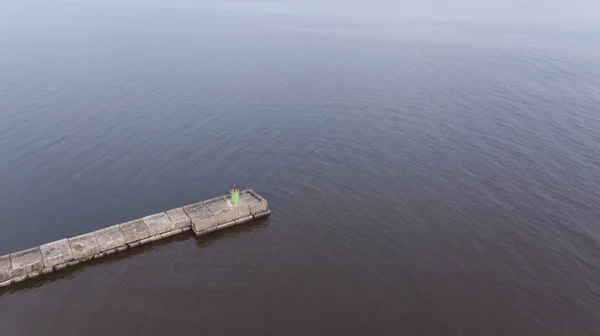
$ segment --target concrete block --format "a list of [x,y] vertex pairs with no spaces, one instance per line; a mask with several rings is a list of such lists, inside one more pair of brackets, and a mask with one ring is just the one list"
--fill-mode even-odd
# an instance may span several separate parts
[[101,252],[95,255],[94,256],[95,259],[101,258],[105,256],[106,254],[105,252]]
[[191,230],[191,227],[184,227],[186,228],[182,228],[182,232],[186,232]]
[[43,274],[48,274],[53,272],[54,270],[54,268],[45,268],[40,272]]
[[149,231],[142,219],[137,219],[125,223],[119,224],[120,229],[125,237],[125,242],[129,243],[141,240],[149,237],[150,235]]
[[12,279],[13,283],[18,283],[23,281],[27,279],[27,275],[21,275],[23,276],[19,276]]
[[144,223],[148,229],[151,236],[158,235],[175,229],[174,225],[165,212],[160,213],[149,216],[143,218]]
[[253,215],[264,212],[268,210],[268,204],[266,200],[251,190],[247,190],[240,193],[240,203],[248,205],[250,209],[251,214]]
[[14,253],[10,255],[12,266],[12,277],[21,277],[36,271],[40,271],[44,268],[44,264],[41,252],[39,247],[35,247],[30,249]]
[[5,256],[0,256],[0,282],[3,282],[8,280],[12,278],[12,267],[10,257],[10,255],[3,255]]
[[166,212],[167,215],[173,224],[174,228],[179,229],[187,227],[190,227],[191,223],[190,219],[186,213],[184,212],[183,208],[179,208],[173,209]]
[[111,255],[117,252],[117,248],[113,248],[115,249],[112,249],[105,251],[105,255]]
[[118,225],[114,225],[94,232],[95,237],[97,241],[100,251],[104,251],[125,245],[126,244],[125,237],[122,232]]
[[182,232],[182,229],[177,229],[161,234],[161,238],[166,238],[177,234]]
[[0,282],[0,287],[4,287],[8,286],[14,282],[11,280],[6,280],[8,281]]
[[235,220],[239,218],[238,214],[237,207],[235,207],[229,202],[224,198],[219,198],[209,201],[205,201],[204,204],[210,211],[213,215],[217,216],[218,224],[223,224],[228,223]]
[[67,263],[63,263],[63,264],[56,265],[54,268],[56,271],[61,270],[67,268],[68,264],[67,266]]
[[96,238],[96,234],[94,232],[74,237],[69,239],[69,242],[74,259],[81,259],[93,257],[97,253],[101,252],[100,247]]
[[129,248],[133,248],[139,246],[140,246],[140,241],[138,241],[131,243],[127,244],[127,245]]
[[67,263],[68,268],[69,267],[77,265],[82,262],[80,261],[82,260],[74,260]]
[[193,229],[196,233],[204,231],[214,227],[218,224],[218,220],[216,216],[205,206],[203,202],[194,204],[183,207],[184,212],[187,214],[191,221],[191,225]]
[[231,221],[231,222],[223,224],[219,224],[217,227],[218,230],[224,229],[235,225],[236,223],[236,221]]
[[152,236],[148,238],[144,239],[140,241],[140,245],[142,245],[150,243],[157,240],[161,239],[160,235],[156,235],[158,236]]
[[118,251],[116,252],[121,252],[127,250],[128,246],[129,245],[125,245],[120,247],[119,246],[116,250]]
[[31,272],[33,273],[29,273],[27,276],[28,279],[32,279],[37,277],[40,276],[41,273],[39,272]]
[[235,223],[236,225],[240,224],[245,223],[254,219],[254,216],[250,215],[236,220]]
[[264,217],[270,215],[270,211],[268,210],[266,211],[255,215],[254,218],[259,218]]
[[238,214],[238,219],[241,218],[249,216],[253,215],[252,214],[252,212],[250,206],[241,202],[238,204],[234,206],[237,208]]
[[53,267],[59,264],[65,263],[71,260],[73,260],[73,256],[71,250],[68,239],[63,239],[61,240],[42,245],[40,248],[42,255],[44,263],[44,267],[48,268]]

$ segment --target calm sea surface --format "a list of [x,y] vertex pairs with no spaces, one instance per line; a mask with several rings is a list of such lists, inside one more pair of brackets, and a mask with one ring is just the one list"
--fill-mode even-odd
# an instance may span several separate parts
[[201,238],[186,234],[0,290],[0,335],[190,335],[600,335],[600,4],[595,1],[461,1],[449,5],[442,1],[131,1],[57,1],[0,0],[0,255],[224,194],[232,184],[257,190],[270,201],[272,217]]

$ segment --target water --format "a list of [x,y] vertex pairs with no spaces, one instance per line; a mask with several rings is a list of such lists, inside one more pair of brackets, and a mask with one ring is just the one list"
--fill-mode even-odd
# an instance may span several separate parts
[[232,184],[254,188],[270,201],[272,217],[205,237],[183,235],[20,284],[0,292],[1,335],[37,335],[176,334],[186,332],[226,335],[365,335],[600,335],[600,108],[600,6],[593,1],[463,2],[446,5],[439,1],[368,2],[60,1],[54,3],[8,0],[0,4],[0,255],[209,198],[226,192]]

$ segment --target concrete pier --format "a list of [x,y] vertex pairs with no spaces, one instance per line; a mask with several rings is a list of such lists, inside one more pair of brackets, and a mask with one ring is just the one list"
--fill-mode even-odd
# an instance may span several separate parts
[[249,221],[270,214],[267,201],[255,192],[251,190],[240,191],[240,203],[232,204],[229,195],[219,197],[115,225],[75,237],[63,239],[25,250],[6,255],[0,257],[0,288],[5,286],[69,267],[91,259],[98,258],[164,238],[183,232],[191,230],[197,235],[202,235]]

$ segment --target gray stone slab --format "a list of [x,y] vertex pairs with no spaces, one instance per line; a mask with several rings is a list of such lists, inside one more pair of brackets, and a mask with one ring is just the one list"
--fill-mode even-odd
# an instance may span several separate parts
[[260,199],[254,196],[251,192],[247,191],[244,191],[240,192],[240,202],[243,203],[250,205],[251,204],[259,203],[260,201]]
[[240,224],[245,223],[252,220],[253,218],[254,220],[254,216],[247,216],[236,220],[235,223],[236,225]]
[[240,201],[240,203],[234,206],[237,208],[238,214],[238,219],[249,216],[253,215],[252,214],[250,207],[246,204],[245,204]]
[[8,280],[12,278],[12,267],[10,257],[10,255],[3,255],[5,256],[0,256],[0,282],[3,282]]
[[99,248],[101,252],[112,249],[122,246],[126,244],[125,238],[118,224],[94,232]]
[[248,205],[250,209],[251,214],[253,215],[257,214],[262,213],[268,210],[268,204],[266,200],[251,190],[247,190],[240,193],[240,203]]
[[83,261],[79,260],[74,260],[67,263],[68,268],[69,267],[77,265]]
[[10,255],[12,266],[12,277],[23,277],[32,272],[40,271],[44,268],[44,264],[41,252],[39,247],[35,247],[30,249],[14,253]]
[[143,218],[144,223],[148,229],[151,236],[158,235],[175,229],[174,225],[169,218],[165,212],[160,213],[149,216]]
[[120,224],[119,226],[125,238],[126,243],[130,243],[144,239],[149,237],[150,233],[148,229],[144,223],[142,219],[138,219]]
[[218,224],[223,224],[228,223],[235,220],[239,218],[238,211],[237,207],[234,206],[224,198],[218,198],[210,201],[205,201],[204,204],[210,211],[213,214],[217,216]]
[[224,229],[235,225],[237,223],[234,221],[232,221],[230,222],[222,224],[219,224],[217,227],[218,230]]
[[249,198],[250,197],[244,197],[244,196],[246,192],[241,190],[240,195],[240,202],[237,204],[232,204],[230,195],[225,196],[224,198],[227,203],[232,207],[236,209],[238,213],[238,218],[237,216],[236,220],[244,217],[250,216],[252,214],[251,211],[249,204],[244,199],[257,202],[259,201],[257,199],[253,197]]
[[27,275],[20,275],[22,276],[18,276],[12,279],[12,280],[14,283],[18,283],[26,280],[27,279]]
[[157,236],[152,236],[148,238],[144,239],[143,238],[140,242],[140,245],[142,245],[150,243],[161,239],[161,236],[159,235]]
[[188,216],[184,211],[182,207],[174,209],[173,209],[166,212],[167,215],[173,224],[175,229],[181,229],[187,227],[189,227],[191,224],[190,218]]
[[42,245],[40,248],[42,255],[45,267],[48,268],[73,260],[73,256],[71,250],[68,239],[63,239],[61,240]]
[[255,220],[256,219],[270,215],[270,210],[267,210],[267,211],[254,215]]
[[165,238],[170,237],[177,234],[182,232],[182,229],[177,229],[161,234],[161,238]]
[[194,204],[183,207],[184,212],[187,214],[191,221],[192,226],[195,232],[205,231],[216,226],[218,223],[217,215],[216,217],[202,202]]
[[128,244],[129,248],[133,248],[139,246],[140,246],[140,241],[135,241],[137,242],[130,243]]
[[74,259],[81,259],[90,258],[101,251],[96,236],[95,232],[82,235],[71,238],[69,238],[69,241]]

